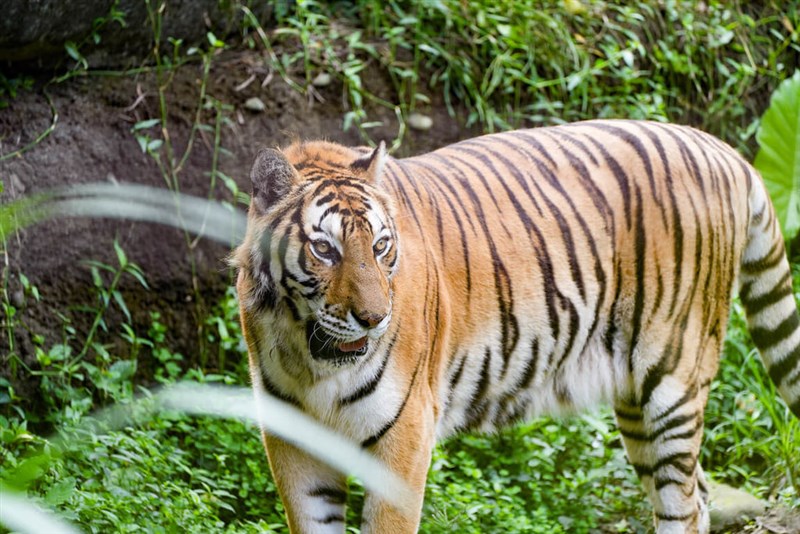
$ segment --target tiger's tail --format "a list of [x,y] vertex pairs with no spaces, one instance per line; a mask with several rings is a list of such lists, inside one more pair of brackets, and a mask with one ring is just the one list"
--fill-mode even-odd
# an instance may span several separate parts
[[778,221],[762,180],[754,172],[751,182],[752,186],[749,198],[750,218],[746,247],[742,258],[740,274],[740,297],[746,311],[749,330],[772,380],[796,417],[800,418],[800,320],[792,286],[792,275]]

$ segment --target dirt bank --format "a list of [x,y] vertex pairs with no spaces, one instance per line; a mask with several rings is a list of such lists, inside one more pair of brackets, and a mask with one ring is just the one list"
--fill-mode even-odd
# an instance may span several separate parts
[[[97,298],[86,259],[116,265],[113,242],[116,238],[131,260],[143,268],[151,290],[145,290],[131,277],[124,277],[120,289],[133,316],[132,325],[138,335],[145,335],[151,323],[150,313],[157,310],[167,328],[167,343],[192,363],[209,350],[201,327],[208,312],[232,281],[224,262],[230,248],[202,240],[189,248],[182,232],[154,224],[107,220],[58,219],[25,229],[8,241],[9,293],[13,304],[20,309],[13,330],[4,330],[0,347],[0,373],[17,385],[18,393],[36,403],[36,379],[21,371],[10,377],[9,346],[28,366],[36,370],[35,338],[42,335],[44,348],[63,339],[66,324],[76,329],[72,344],[80,345],[94,317],[86,309],[96,306]],[[6,187],[0,198],[4,202],[57,186],[98,181],[168,186],[152,156],[142,152],[132,129],[137,122],[159,117],[158,78],[152,71],[131,75],[89,75],[22,93],[0,112],[0,154],[6,154],[30,143],[57,118],[53,132],[22,155],[0,162],[0,177]],[[292,138],[326,138],[353,145],[364,144],[355,128],[342,132],[344,112],[342,85],[335,80],[323,87],[314,87],[314,98],[300,94],[266,66],[257,52],[227,52],[214,59],[207,81],[205,104],[199,115],[200,128],[187,161],[178,175],[180,191],[203,197],[232,200],[230,190],[218,179],[213,185],[209,175],[216,152],[219,171],[232,178],[243,191],[249,191],[248,174],[252,159],[259,146],[287,144]],[[179,157],[185,151],[200,100],[204,67],[197,61],[164,74],[168,133]],[[415,153],[438,147],[475,133],[463,128],[440,107],[433,107],[434,128],[424,132],[408,132],[400,154]],[[376,107],[369,109],[370,118],[383,124],[369,131],[373,139],[393,140],[398,134],[398,122],[392,109]],[[123,315],[113,306],[102,339],[125,357],[126,344],[118,342]],[[390,85],[377,74],[367,81],[372,92],[392,101]],[[23,273],[40,291],[41,301],[24,296],[18,274]],[[264,103],[263,111],[251,111],[244,104],[253,97]],[[162,136],[156,128],[139,130],[153,138]],[[219,149],[215,149],[215,127],[219,123]],[[192,258],[198,268],[193,278],[190,266]]]

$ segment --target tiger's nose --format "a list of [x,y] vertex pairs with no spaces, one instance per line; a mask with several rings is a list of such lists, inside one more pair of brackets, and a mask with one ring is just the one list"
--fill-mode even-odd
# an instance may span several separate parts
[[368,311],[362,311],[360,312],[353,312],[353,316],[359,324],[365,328],[374,328],[382,321],[386,318],[387,314],[376,313]]

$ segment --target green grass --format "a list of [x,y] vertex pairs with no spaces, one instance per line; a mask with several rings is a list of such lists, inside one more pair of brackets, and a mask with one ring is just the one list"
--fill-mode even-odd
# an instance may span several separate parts
[[[283,532],[282,508],[268,470],[257,430],[239,422],[169,413],[143,418],[135,425],[103,432],[87,429],[86,409],[95,404],[91,388],[74,382],[47,386],[54,397],[49,419],[58,426],[57,436],[46,438],[30,431],[26,419],[16,416],[0,419],[0,479],[27,491],[28,495],[91,532],[170,531]],[[586,532],[597,527],[619,532],[647,532],[650,511],[632,469],[628,465],[610,413],[606,411],[560,421],[544,418],[491,435],[462,435],[437,446],[429,477],[421,532]],[[800,461],[795,454],[800,440],[800,426],[777,396],[751,346],[739,305],[734,310],[720,375],[713,387],[707,413],[703,460],[707,473],[714,479],[742,486],[756,495],[789,506],[800,506]],[[182,372],[173,367],[159,376],[163,384],[183,379],[205,382],[246,383],[246,372],[235,312],[235,300],[231,293],[218,310],[231,360],[239,362],[236,369],[221,375],[206,375],[200,368]],[[148,390],[134,384],[131,373],[113,374],[111,363],[107,374],[115,378],[102,390],[108,399],[124,405]],[[169,365],[169,350],[159,342],[158,320],[143,343]],[[364,490],[353,482],[349,520],[355,526]],[[795,287],[800,298],[800,267],[795,266]],[[102,380],[86,374],[99,391]]]
[[[265,45],[277,60],[276,49],[285,50],[278,60],[280,74],[301,90],[311,91],[310,82],[319,71],[329,71],[341,81],[350,108],[343,126],[357,125],[367,141],[372,123],[363,105],[369,101],[398,109],[403,119],[416,110],[428,111],[430,101],[443,101],[448,107],[466,109],[468,124],[479,124],[485,131],[603,117],[623,117],[690,123],[717,135],[750,154],[759,112],[757,94],[767,95],[790,74],[800,49],[800,2],[794,0],[753,5],[715,1],[680,0],[663,3],[592,0],[582,1],[501,0],[494,2],[464,2],[452,0],[404,2],[365,0],[345,4],[300,0],[293,10],[279,12],[279,28],[272,32],[273,41]],[[361,74],[371,65],[374,73],[389,79],[396,93],[391,102],[376,99]],[[260,46],[251,33],[251,46]]]

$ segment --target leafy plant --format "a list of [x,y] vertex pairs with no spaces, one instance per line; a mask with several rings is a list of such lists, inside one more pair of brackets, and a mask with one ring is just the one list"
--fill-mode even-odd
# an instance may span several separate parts
[[757,135],[760,148],[754,163],[761,174],[768,189],[782,227],[784,238],[790,242],[800,231],[800,69],[793,76],[784,80],[771,97],[770,105],[764,114]]

